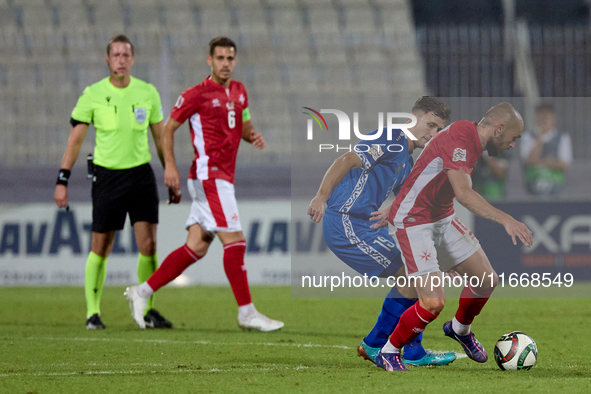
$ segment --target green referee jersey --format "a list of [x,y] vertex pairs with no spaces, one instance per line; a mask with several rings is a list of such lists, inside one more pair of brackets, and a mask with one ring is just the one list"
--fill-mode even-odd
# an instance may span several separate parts
[[148,126],[163,121],[163,114],[159,93],[153,85],[132,77],[128,86],[124,88],[118,88],[113,85],[108,77],[86,88],[80,97],[71,115],[74,120],[86,123],[93,123],[96,131],[96,143],[94,153],[94,163],[109,169],[129,169],[150,162],[151,158],[148,140]]

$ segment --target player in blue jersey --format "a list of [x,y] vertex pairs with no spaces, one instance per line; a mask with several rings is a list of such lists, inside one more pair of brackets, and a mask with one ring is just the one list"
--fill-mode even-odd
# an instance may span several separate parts
[[[372,132],[351,151],[338,158],[326,172],[317,194],[311,202],[308,211],[310,218],[318,223],[323,219],[323,233],[326,243],[336,256],[359,273],[379,277],[404,275],[400,253],[387,228],[387,218],[390,206],[380,212],[380,207],[391,193],[397,194],[413,166],[412,152],[423,147],[437,132],[443,129],[450,115],[450,110],[447,105],[432,97],[425,96],[418,99],[411,111],[417,120],[416,126],[407,129],[417,140],[412,140],[401,130],[392,130],[392,139],[388,140],[387,129],[382,130],[381,136],[373,140],[368,136],[376,136],[378,129]],[[416,293],[413,288],[401,288],[393,287],[387,295],[377,322],[373,329],[358,346],[358,354],[375,363],[378,352],[387,341],[403,312],[416,302]],[[408,365],[447,365],[456,359],[455,353],[438,354],[426,351],[421,344],[422,333],[414,342],[404,347],[404,362]]]

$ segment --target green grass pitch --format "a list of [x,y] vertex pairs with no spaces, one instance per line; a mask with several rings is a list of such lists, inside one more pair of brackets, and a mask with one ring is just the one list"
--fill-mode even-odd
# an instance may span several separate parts
[[[229,287],[166,288],[157,293],[156,307],[176,325],[173,330],[138,330],[131,318],[121,287],[106,287],[103,294],[102,317],[108,330],[92,332],[84,330],[85,306],[82,288],[0,288],[0,393],[138,393],[253,392],[260,393],[313,392],[479,393],[591,393],[591,338],[589,327],[591,320],[591,306],[588,299],[492,299],[472,327],[491,357],[486,364],[478,364],[466,358],[459,359],[449,366],[434,368],[412,368],[409,373],[389,373],[356,356],[356,346],[372,326],[381,307],[381,299],[291,299],[289,287],[254,287],[252,291],[255,304],[260,311],[287,324],[282,330],[274,333],[242,332],[237,328],[235,303]],[[524,331],[536,340],[539,352],[537,365],[530,371],[500,371],[492,358],[493,345],[503,333],[514,330]],[[454,315],[458,299],[450,299],[441,315],[425,332],[424,345],[431,349],[461,352],[459,344],[443,336],[441,326]]]

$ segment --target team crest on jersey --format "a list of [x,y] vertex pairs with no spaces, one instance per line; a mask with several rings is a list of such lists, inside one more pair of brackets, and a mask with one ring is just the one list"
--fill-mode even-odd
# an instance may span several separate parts
[[453,157],[452,160],[453,162],[460,161],[466,161],[466,149],[456,148],[453,153]]
[[245,98],[243,94],[241,94],[239,98],[239,100],[242,106],[244,104],[245,100]]
[[378,160],[379,157],[383,155],[383,152],[380,145],[372,145],[372,146],[368,151],[368,152],[372,157],[375,160],[373,161]]
[[180,95],[177,100],[175,106],[175,107],[180,109],[184,101],[184,97],[181,95]]
[[134,113],[136,120],[139,124],[143,124],[146,119],[146,108],[133,108]]
[[212,100],[212,103],[213,107],[220,107],[221,105],[219,99],[216,98]]
[[234,108],[234,102],[228,102],[227,101],[226,106],[228,110],[233,110]]

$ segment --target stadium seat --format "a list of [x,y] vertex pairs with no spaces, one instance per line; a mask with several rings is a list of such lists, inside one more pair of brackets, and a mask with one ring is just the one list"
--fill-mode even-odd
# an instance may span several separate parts
[[78,29],[82,27],[88,27],[88,20],[87,9],[83,5],[81,1],[78,1],[71,4],[60,4],[59,9],[59,24],[58,29],[65,32],[74,28]]
[[323,76],[321,84],[321,91],[333,95],[344,95],[353,93],[353,80],[350,68],[347,66],[341,66],[333,65],[330,67],[326,67],[323,73]]
[[345,24],[344,28],[349,32],[370,33],[376,32],[373,10],[367,7],[363,8],[358,6],[347,6],[344,11],[345,19]]
[[267,29],[264,11],[262,8],[250,8],[240,7],[236,9],[238,24],[238,28],[241,33],[267,34]]
[[108,0],[104,2],[98,1],[94,4],[89,4],[89,12],[94,15],[95,26],[100,26],[104,28],[108,27],[112,35],[117,34],[113,32],[124,32],[123,16],[119,4]]
[[266,67],[261,66],[253,68],[253,85],[247,88],[247,89],[256,91],[263,94],[268,93],[276,94],[282,92],[282,85],[280,76],[278,70],[274,64],[270,64]]
[[274,49],[275,57],[278,62],[286,64],[288,63],[294,66],[311,66],[312,62],[312,58],[307,48],[307,47],[296,48],[287,46],[283,47],[279,47]]
[[404,9],[408,9],[410,5],[409,4],[409,0],[373,0],[372,2],[378,6],[382,8],[393,9],[397,9],[399,10]]
[[359,9],[366,9],[370,7],[372,2],[371,0],[337,0],[336,2],[339,6],[352,7]]
[[384,64],[371,66],[372,65],[363,65],[358,68],[358,83],[356,87],[360,92],[369,96],[379,96],[391,94],[393,90],[393,84]]
[[297,10],[282,8],[276,8],[273,13],[273,23],[271,27],[271,32],[286,35],[294,35],[298,36],[304,33],[304,29],[301,10]]
[[286,93],[298,95],[302,97],[311,96],[315,96],[319,94],[318,71],[316,67],[294,67],[290,65],[286,65],[286,73],[288,83],[286,87]]
[[17,26],[17,24],[12,11],[10,7],[7,4],[3,3],[5,4],[0,4],[0,28],[3,29],[9,27],[13,27],[13,28]]
[[230,12],[226,9],[201,9],[201,23],[198,30],[200,33],[212,38],[218,36],[235,36],[238,26],[232,26],[230,22]]
[[175,34],[180,31],[196,33],[196,22],[191,7],[188,5],[175,5],[165,6],[165,10],[164,29],[170,34]]
[[130,23],[126,26],[126,30],[139,32],[144,31],[151,31],[158,30],[161,25],[164,21],[165,16],[161,16],[160,7],[155,4],[139,4],[137,3],[126,6],[129,7],[129,20],[124,22]]
[[389,58],[391,49],[383,45],[361,43],[351,49],[351,53],[355,64],[356,64],[360,67],[371,66],[380,66],[382,67],[387,65],[387,59]]
[[315,59],[318,64],[337,65],[342,65],[347,64],[348,60],[346,46],[342,45],[341,36],[339,35],[326,35],[319,37],[313,48],[315,55]]
[[247,8],[256,7],[261,7],[264,1],[258,0],[228,0],[227,2],[217,1],[207,1],[207,8],[215,5],[213,4],[218,2],[215,6],[219,6],[220,8],[237,7],[249,7]]
[[27,4],[23,9],[23,27],[26,29],[38,29],[43,27],[48,28],[53,27],[52,18],[50,10],[46,5],[39,5]]
[[12,0],[11,3],[16,6],[41,6],[45,5],[46,2],[43,0]]
[[316,8],[321,8],[325,9],[328,8],[332,8],[333,6],[332,0],[300,0],[300,3],[305,6]]
[[299,6],[298,0],[267,0],[266,3],[271,6],[273,6],[279,8],[286,8],[291,9],[298,8]]
[[337,14],[335,10],[331,8],[320,8],[318,9],[313,9],[309,11],[310,28],[311,32],[317,34],[322,35],[328,33],[338,33],[340,29],[339,28],[339,24]]

